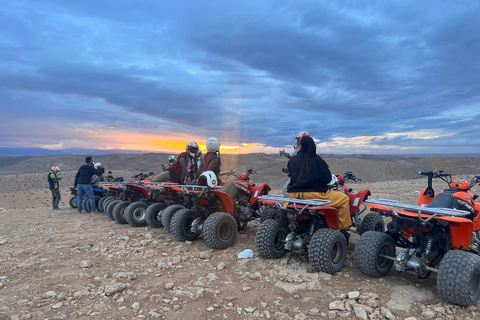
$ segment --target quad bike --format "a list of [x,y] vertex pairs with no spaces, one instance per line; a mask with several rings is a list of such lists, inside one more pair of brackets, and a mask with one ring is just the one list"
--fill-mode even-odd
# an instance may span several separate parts
[[[77,195],[78,193],[76,188],[72,187],[70,187],[71,194],[71,198],[69,200],[69,204],[73,209],[77,208]],[[103,189],[95,188],[93,188],[93,191],[95,199],[95,204],[97,208],[100,200],[104,195],[104,193]],[[85,196],[82,202],[82,207],[86,212],[90,212],[91,208],[89,198]]]
[[251,169],[242,174],[236,174],[237,179],[233,181],[233,185],[225,184],[231,194],[227,193],[225,187],[191,186],[182,186],[185,199],[184,203],[187,208],[176,211],[170,214],[170,207],[164,210],[162,217],[162,222],[166,231],[170,231],[178,241],[196,240],[201,234],[209,247],[216,249],[224,249],[232,245],[236,237],[237,230],[244,230],[250,220],[260,217],[260,204],[257,200],[259,196],[267,194],[270,188],[267,184],[257,185],[250,179],[250,175],[256,173]]
[[145,218],[145,212],[148,206],[153,202],[150,196],[150,190],[151,182],[129,182],[124,185],[124,188],[120,195],[118,200],[114,200],[107,205],[106,212],[109,217],[121,224],[129,224],[134,227],[142,227],[147,225]]
[[[369,189],[361,190],[355,193],[345,182],[349,180],[355,181],[362,181],[349,171],[342,175],[335,175],[338,180],[338,186],[336,185],[332,186],[332,189],[340,191],[346,194],[349,199],[349,206],[351,217],[352,225],[354,229],[349,230],[356,233],[361,234],[367,231],[376,231],[383,232],[385,228],[382,216],[373,212],[368,213],[362,218],[360,217],[365,211],[367,207],[365,202],[371,194]],[[262,210],[261,218],[261,222],[270,219],[283,220],[284,212],[278,207],[270,204],[265,206]]]
[[337,209],[329,206],[331,200],[316,199],[312,200],[302,199],[294,199],[278,195],[259,196],[259,201],[265,205],[265,209],[272,208],[278,211],[274,218],[263,221],[257,230],[256,237],[256,247],[259,254],[263,257],[277,259],[282,257],[289,251],[294,251],[303,254],[308,254],[310,263],[318,271],[333,273],[340,271],[345,262],[347,253],[347,238],[339,229],[339,219]]
[[145,219],[147,223],[150,227],[157,228],[163,227],[161,217],[163,210],[170,206],[174,205],[183,206],[185,198],[182,193],[182,189],[174,186],[177,184],[166,182],[162,182],[160,183],[152,183],[150,190],[150,196],[153,202],[153,203],[148,206],[145,213]]
[[[361,272],[374,277],[382,277],[388,274],[394,263],[396,271],[413,273],[423,280],[433,272],[437,273],[437,289],[440,296],[448,302],[463,306],[475,305],[480,297],[480,215],[480,203],[475,200],[479,197],[471,192],[471,188],[480,181],[480,176],[474,177],[470,182],[463,180],[452,180],[450,174],[440,171],[438,172],[420,172],[428,177],[428,187],[420,193],[418,205],[403,204],[393,200],[379,199],[367,201],[367,205],[373,210],[390,217],[392,221],[388,224],[386,233],[368,232],[361,236],[356,246],[354,255],[357,267]],[[449,188],[437,194],[432,190],[432,178],[439,178],[448,183]]]
[[103,213],[107,214],[107,204],[114,200],[118,200],[121,194],[124,190],[125,183],[121,182],[101,182],[102,187],[104,190],[104,195],[100,200],[98,206],[98,210]]

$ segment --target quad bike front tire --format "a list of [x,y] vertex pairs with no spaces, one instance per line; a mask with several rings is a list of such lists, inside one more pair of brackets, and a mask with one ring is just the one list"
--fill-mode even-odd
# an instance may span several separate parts
[[185,208],[184,206],[180,205],[171,205],[164,209],[162,214],[161,217],[161,221],[163,225],[165,231],[169,233],[171,232],[170,225],[171,220],[175,213],[180,210]]
[[203,237],[205,241],[208,246],[214,249],[224,249],[231,246],[236,239],[237,229],[237,224],[234,217],[230,214],[222,212],[216,212],[209,215],[205,221],[203,227]]
[[468,306],[475,305],[478,301],[480,297],[480,256],[474,253],[460,250],[451,250],[446,253],[441,262],[437,276],[437,287],[439,295],[448,302],[462,306]]
[[108,203],[106,207],[106,212],[107,216],[108,216],[114,221],[116,221],[113,215],[113,210],[116,204],[122,202],[122,200],[113,200]]
[[126,215],[126,211],[129,206],[131,203],[128,201],[115,200],[117,201],[111,203],[109,210],[111,210],[111,213],[113,218],[117,223],[122,224],[127,224],[127,221],[125,217]]
[[199,214],[195,210],[185,209],[178,210],[172,218],[170,224],[170,229],[173,236],[179,241],[192,241],[197,239],[201,235],[191,230],[193,221],[199,217]]
[[285,249],[285,239],[289,232],[288,228],[277,221],[272,219],[268,219],[261,223],[257,230],[256,237],[256,248],[260,255],[267,258],[276,259],[282,258],[287,252],[287,249]]
[[374,212],[370,212],[362,219],[359,232],[360,234],[361,235],[368,231],[375,231],[383,233],[385,230],[384,220],[383,220],[382,216]]
[[110,202],[116,200],[121,200],[117,197],[110,196],[106,197],[106,198],[102,204],[102,208],[104,213],[107,214],[107,207]]
[[[90,204],[90,200],[87,195],[83,200],[82,206],[85,211],[89,213],[91,213],[92,209]],[[95,200],[95,204],[96,208],[98,208],[98,204],[101,199],[101,197],[99,196],[94,196]]]
[[125,210],[125,216],[126,220],[131,226],[136,227],[142,227],[147,226],[146,217],[146,211],[148,207],[147,203],[141,202],[132,202]]
[[384,257],[381,255],[395,257],[396,253],[394,240],[388,234],[374,231],[367,231],[361,236],[356,245],[354,253],[354,258],[357,268],[363,273],[372,277],[383,277],[387,275],[393,266],[394,261]]
[[316,271],[321,271],[327,273],[333,274],[340,271],[345,263],[347,255],[347,241],[345,236],[341,231],[333,229],[319,229],[314,234],[311,239],[309,246],[309,261]]
[[76,209],[77,207],[77,196],[72,196],[69,200],[69,204],[71,208]]
[[163,227],[163,225],[161,221],[161,217],[162,211],[168,206],[164,203],[155,203],[148,206],[148,207],[145,213],[146,216],[145,219],[148,225],[153,228],[159,228]]

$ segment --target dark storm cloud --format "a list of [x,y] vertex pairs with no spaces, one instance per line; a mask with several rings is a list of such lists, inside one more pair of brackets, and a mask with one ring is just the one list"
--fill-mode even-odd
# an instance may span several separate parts
[[[475,2],[449,3],[429,2],[391,3],[386,1],[369,3],[318,1],[248,1],[237,3],[210,1],[177,3],[152,1],[94,1],[71,2],[59,1],[17,1],[6,3],[0,11],[0,92],[4,98],[0,103],[1,108],[14,108],[17,116],[43,118],[53,113],[70,123],[88,123],[117,128],[132,126],[136,130],[189,133],[197,135],[214,135],[244,142],[257,142],[276,147],[291,146],[295,132],[306,130],[323,142],[334,141],[335,137],[376,136],[368,142],[376,146],[391,145],[420,147],[456,145],[467,151],[468,140],[480,131],[476,123],[463,118],[479,118],[480,67],[479,4]],[[78,112],[86,102],[109,111]],[[411,132],[424,130],[427,138]],[[9,134],[0,128],[0,134]]]

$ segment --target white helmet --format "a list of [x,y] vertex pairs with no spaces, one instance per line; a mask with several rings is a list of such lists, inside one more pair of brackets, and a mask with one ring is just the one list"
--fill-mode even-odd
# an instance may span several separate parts
[[217,187],[218,184],[216,175],[215,174],[213,171],[205,171],[199,176],[198,181],[198,185],[200,186]]
[[221,146],[220,140],[214,137],[211,137],[206,140],[206,147],[208,152],[215,152],[220,150],[220,144]]
[[169,161],[174,161],[175,160],[175,156],[174,155],[170,155],[168,158]]
[[98,162],[94,164],[94,168],[97,169],[101,166],[101,163]]
[[53,166],[51,169],[52,172],[56,173],[60,172],[60,168],[57,166]]
[[328,189],[334,189],[336,190],[338,188],[339,182],[337,177],[333,174],[332,175],[331,181],[326,185],[330,188]]

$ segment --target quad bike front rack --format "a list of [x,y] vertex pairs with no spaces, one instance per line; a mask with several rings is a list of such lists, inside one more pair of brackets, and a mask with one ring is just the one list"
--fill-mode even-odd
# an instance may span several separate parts
[[[395,208],[400,208],[409,211],[418,213],[418,218],[421,222],[426,223],[433,219],[434,217],[439,216],[443,216],[464,217],[470,215],[471,213],[467,211],[447,208],[434,208],[423,206],[419,206],[407,204],[403,204],[398,201],[394,200],[386,199],[372,199],[364,201],[367,203],[382,205],[389,207],[392,213],[396,217],[398,217],[398,214],[395,210]],[[422,214],[432,215],[426,219],[422,218]]]
[[215,187],[203,186],[193,185],[173,184],[169,184],[170,187],[174,187],[179,188],[185,193],[189,193],[197,191],[201,191],[201,193],[211,190],[217,190],[221,188],[222,187]]
[[[257,197],[260,202],[269,202],[274,201],[277,208],[284,208],[284,204],[293,204],[296,211],[302,212],[307,209],[310,209],[314,207],[319,207],[327,205],[333,202],[329,200],[317,199],[297,199],[286,197],[282,195],[265,195]],[[297,205],[303,205],[303,208],[298,208]]]

